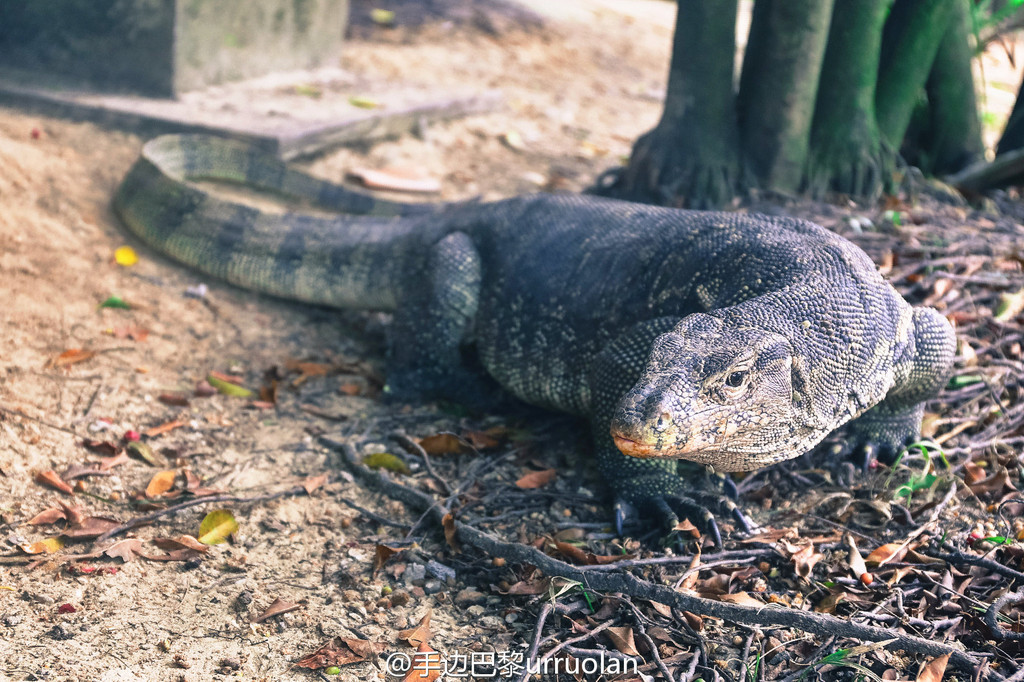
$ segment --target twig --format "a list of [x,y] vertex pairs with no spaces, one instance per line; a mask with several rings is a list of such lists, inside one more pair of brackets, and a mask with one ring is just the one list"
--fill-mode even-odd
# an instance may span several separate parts
[[526,654],[525,660],[527,664],[527,668],[519,678],[519,682],[526,682],[530,674],[529,670],[531,661],[536,657],[539,648],[543,630],[547,618],[554,610],[550,602],[546,602],[543,606],[537,617],[537,622],[535,626],[534,635],[530,646]]
[[661,658],[656,646],[653,641],[647,633],[643,623],[643,616],[633,603],[629,600],[621,599],[631,610],[633,614],[638,633],[648,647],[656,665],[664,676],[666,680],[672,680],[673,676]]
[[409,528],[409,524],[394,521],[376,513],[364,508],[345,498],[340,496],[336,499],[347,506],[357,511],[362,515],[371,520],[386,526],[402,529]]
[[[481,551],[516,562],[533,565],[549,576],[558,576],[581,583],[593,591],[623,593],[633,598],[659,602],[681,610],[750,625],[794,628],[818,634],[870,641],[895,640],[886,647],[931,656],[949,655],[954,666],[971,671],[981,663],[977,658],[951,646],[882,628],[854,623],[827,614],[808,612],[771,605],[756,607],[717,601],[676,592],[669,588],[643,580],[629,573],[589,572],[549,556],[531,546],[505,542],[489,534],[455,521],[455,527],[460,541]],[[320,442],[343,453],[342,461],[355,476],[394,499],[417,508],[428,508],[438,526],[442,523],[442,508],[427,494],[392,481],[386,473],[367,470],[356,463],[355,453],[350,445],[321,436]]]
[[542,662],[548,660],[560,651],[577,643],[591,639],[596,635],[614,624],[614,620],[609,619],[591,630],[563,642],[557,645],[543,655],[534,668],[539,668]]
[[902,617],[891,614],[866,612],[858,615],[857,617],[884,623],[905,623],[912,626],[932,631],[936,631],[952,627],[962,622],[963,617],[961,616],[932,621],[913,617]]
[[1015,604],[1024,603],[1024,590],[1013,593],[1008,593],[992,602],[992,603],[986,611],[984,617],[984,621],[991,631],[992,637],[997,640],[1021,641],[1024,640],[1024,632],[1018,631],[1011,631],[1004,628],[998,623],[998,615],[1003,606],[1010,604]]
[[[760,558],[780,556],[779,552],[774,549],[761,550],[757,549],[725,551],[714,554],[717,561],[702,563],[694,569],[688,569],[686,576],[694,570],[700,570],[725,565],[731,565],[752,563]],[[691,563],[695,555],[677,555],[671,556],[624,560],[606,564],[597,564],[579,567],[587,571],[597,572],[655,565],[686,563]]]
[[1006,678],[1005,682],[1024,682],[1024,667],[1022,667],[1008,678]]
[[[983,557],[975,556],[955,549],[948,554],[940,552],[925,552],[925,554],[952,564],[963,563],[963,564],[979,566],[1000,574],[1006,577],[1012,578],[1024,584],[1024,573],[1011,568],[1002,564],[997,561]],[[942,543],[942,547],[949,546],[945,543]]]
[[826,639],[807,660],[815,661],[806,665],[809,666],[801,670],[797,670],[783,678],[780,682],[791,682],[806,675],[807,671],[817,665],[825,652],[833,648],[836,637],[827,637]]
[[49,428],[67,433],[84,440],[86,437],[70,429],[47,421],[39,418],[33,417],[19,410],[5,407],[0,404],[0,412],[10,415],[23,418]]
[[134,518],[126,523],[110,530],[96,538],[94,543],[98,544],[140,526],[145,525],[157,519],[191,507],[213,503],[235,503],[239,504],[263,502],[285,497],[295,496],[306,494],[305,488],[300,485],[284,491],[251,497],[240,497],[232,495],[217,495],[194,498],[185,502],[138,517]]
[[407,435],[400,432],[391,433],[391,438],[395,440],[406,449],[417,454],[422,458],[425,468],[430,476],[434,478],[442,488],[444,495],[447,497],[452,495],[452,491],[451,487],[447,481],[435,471],[430,457],[423,447],[418,443]]

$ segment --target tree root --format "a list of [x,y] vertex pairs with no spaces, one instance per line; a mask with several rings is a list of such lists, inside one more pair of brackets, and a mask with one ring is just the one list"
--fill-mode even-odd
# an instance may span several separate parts
[[1009,593],[995,600],[986,611],[984,617],[984,621],[991,631],[993,639],[1004,641],[1020,641],[1024,640],[1024,632],[1013,631],[1003,628],[998,622],[998,615],[1002,608],[1009,604],[1019,604],[1024,603],[1024,590],[1014,593]]
[[855,137],[834,148],[824,149],[813,155],[807,172],[806,189],[813,198],[820,199],[829,191],[872,202],[876,201],[884,191],[891,191],[893,184],[893,172],[895,168],[895,154],[883,143],[859,143]]
[[692,149],[694,147],[656,128],[641,136],[635,143],[629,164],[613,174],[605,173],[589,191],[603,196],[681,208],[709,209],[726,207],[738,193],[742,180],[738,162],[727,154],[715,155],[711,158]]
[[[505,542],[489,534],[457,521],[451,521],[461,543],[508,561],[532,565],[547,575],[578,582],[594,591],[625,594],[634,599],[650,600],[699,615],[715,617],[741,624],[793,628],[816,634],[875,642],[886,641],[886,648],[935,657],[950,654],[950,663],[969,674],[982,669],[983,661],[952,646],[897,632],[891,628],[882,628],[850,622],[830,615],[774,606],[755,607],[712,600],[689,595],[641,579],[627,572],[594,571],[585,566],[575,566],[556,559],[529,545]],[[320,443],[341,454],[342,463],[356,477],[372,488],[429,516],[440,528],[445,522],[446,510],[429,495],[395,482],[385,473],[372,471],[359,464],[351,445],[321,435]],[[1001,675],[988,670],[988,679],[992,681],[1004,680]]]

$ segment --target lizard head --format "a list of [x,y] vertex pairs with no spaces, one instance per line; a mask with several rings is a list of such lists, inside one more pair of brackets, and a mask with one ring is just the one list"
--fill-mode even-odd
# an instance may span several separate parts
[[749,470],[801,455],[799,446],[808,440],[809,421],[802,416],[800,381],[791,343],[781,334],[747,325],[740,327],[710,315],[697,314],[686,317],[671,331],[654,340],[642,378],[621,401],[611,422],[611,434],[619,450],[628,455],[644,458],[684,459],[712,466],[719,471]]

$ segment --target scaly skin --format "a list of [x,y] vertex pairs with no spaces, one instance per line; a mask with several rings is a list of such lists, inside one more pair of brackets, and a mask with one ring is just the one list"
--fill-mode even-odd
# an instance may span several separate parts
[[[480,405],[489,397],[489,381],[463,364],[470,349],[490,378],[523,401],[591,419],[598,464],[616,495],[617,510],[633,506],[655,511],[673,523],[676,510],[692,512],[675,460],[690,460],[724,471],[748,470],[801,455],[851,419],[852,445],[893,453],[918,436],[923,402],[942,387],[953,359],[954,335],[947,321],[932,309],[912,308],[880,275],[860,248],[815,224],[788,218],[676,210],[582,196],[533,195],[496,202],[421,206],[384,202],[308,177],[241,143],[196,136],[168,136],[150,142],[118,192],[114,205],[128,227],[155,248],[199,270],[248,288],[322,305],[395,311],[388,390],[401,399],[442,397]],[[345,213],[331,219],[296,213],[271,214],[209,195],[193,183],[201,178],[228,180],[296,197]]]

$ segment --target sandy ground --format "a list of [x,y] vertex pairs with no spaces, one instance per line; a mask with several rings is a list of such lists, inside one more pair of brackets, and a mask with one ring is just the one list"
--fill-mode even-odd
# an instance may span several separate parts
[[[243,496],[271,492],[332,468],[330,454],[314,443],[311,430],[338,430],[338,422],[315,418],[299,407],[313,401],[342,422],[342,432],[375,440],[380,451],[394,418],[372,399],[339,391],[373,387],[359,372],[311,379],[298,390],[282,389],[277,410],[254,410],[226,395],[192,400],[190,407],[168,406],[157,398],[168,391],[189,392],[211,370],[234,373],[256,388],[267,370],[292,358],[321,362],[366,360],[381,366],[379,325],[372,316],[344,315],[268,300],[211,281],[205,301],[182,295],[200,279],[127,238],[108,207],[114,189],[138,153],[143,139],[101,128],[0,109],[0,404],[0,520],[5,552],[57,533],[53,527],[25,523],[58,501],[81,506],[87,514],[125,521],[135,515],[125,501],[159,470],[135,460],[114,468],[111,476],[84,479],[85,492],[69,497],[35,482],[35,473],[98,460],[81,445],[86,438],[118,442],[123,434],[182,418],[186,425],[148,441],[172,469],[189,468],[208,485]],[[312,679],[313,672],[293,669],[292,661],[334,635],[361,636],[399,647],[396,635],[432,608],[436,650],[464,650],[476,641],[495,649],[522,649],[529,634],[497,596],[452,602],[461,585],[447,586],[371,572],[376,540],[399,541],[405,532],[377,525],[339,502],[342,496],[404,523],[413,521],[403,509],[382,503],[354,484],[337,484],[308,496],[254,505],[230,505],[242,526],[231,544],[216,546],[197,569],[178,563],[83,561],[87,574],[45,559],[30,569],[23,563],[0,564],[0,680],[105,680]],[[353,166],[417,168],[442,180],[444,198],[505,196],[545,186],[578,190],[604,168],[627,154],[632,140],[657,120],[671,36],[671,4],[639,2],[645,13],[581,8],[542,34],[513,33],[497,39],[437,27],[406,44],[348,43],[341,67],[387,81],[503,89],[508,107],[497,113],[430,128],[424,139],[410,137],[359,151],[341,150],[309,162],[312,172],[338,180]],[[190,510],[133,533],[143,539],[196,533],[204,511]],[[399,425],[417,436],[436,432],[438,413],[422,407]],[[262,624],[249,622],[277,598],[303,604],[300,610]],[[71,348],[97,351],[88,361],[61,368],[47,363]],[[379,667],[365,663],[344,667],[340,679],[381,679]],[[114,250],[125,243],[137,246],[142,260],[128,269],[113,262]],[[410,595],[409,601],[379,602],[385,587]],[[131,310],[98,307],[113,294],[132,304]],[[69,546],[64,552],[89,552],[87,542]]]
[[[425,405],[394,411],[374,400],[374,377],[382,368],[380,319],[271,301],[212,281],[203,301],[183,294],[202,280],[127,238],[108,206],[113,192],[144,140],[92,126],[0,109],[0,512],[4,560],[0,565],[0,680],[304,680],[316,677],[292,663],[335,635],[383,641],[388,652],[401,649],[396,634],[432,611],[433,647],[441,651],[524,650],[533,624],[487,585],[517,580],[510,570],[499,568],[473,582],[462,579],[471,564],[441,552],[436,537],[398,570],[372,572],[376,544],[401,542],[406,532],[373,521],[342,503],[345,498],[402,524],[416,521],[405,510],[343,480],[304,496],[256,504],[227,504],[241,525],[232,542],[213,547],[201,563],[85,560],[73,567],[38,555],[30,566],[16,548],[55,534],[54,527],[29,525],[27,520],[59,502],[81,506],[86,514],[125,521],[138,514],[127,505],[159,470],[135,459],[87,480],[73,498],[38,483],[36,474],[100,459],[81,445],[85,439],[119,442],[123,434],[181,420],[180,427],[146,440],[172,470],[189,469],[207,485],[242,497],[277,491],[334,468],[334,456],[314,440],[321,431],[362,442],[364,451],[394,450],[386,435],[398,427],[422,437],[444,429],[487,428],[488,420],[469,421]],[[442,198],[501,197],[546,188],[577,190],[628,154],[633,139],[656,123],[669,55],[673,5],[662,1],[562,3],[562,14],[547,31],[492,37],[440,27],[426,30],[411,41],[386,44],[352,40],[346,47],[341,68],[388,82],[502,89],[508,102],[504,111],[433,127],[421,138],[411,136],[363,150],[342,149],[307,162],[310,171],[338,181],[354,166],[415,168],[442,180]],[[238,375],[246,385],[258,388],[269,370],[291,359],[344,365],[346,369],[292,387],[283,382],[276,409],[255,409],[246,401],[219,395],[176,406],[160,401],[161,393],[191,391],[211,370]],[[151,555],[163,553],[148,540],[197,533],[205,509],[197,507],[134,531]],[[460,571],[460,582],[445,585],[414,567],[438,557]],[[384,679],[380,664],[362,663],[344,667],[339,679]],[[302,605],[292,613],[257,624],[251,620],[278,598]],[[142,260],[130,268],[115,264],[113,251],[124,244],[135,245]],[[72,349],[96,351],[88,360],[64,366],[53,360]],[[98,307],[112,295],[130,303],[131,310]],[[596,495],[591,478],[582,478],[570,492]],[[88,541],[63,550],[85,554]],[[461,592],[469,583],[486,594]],[[568,514],[554,501],[549,513]]]

